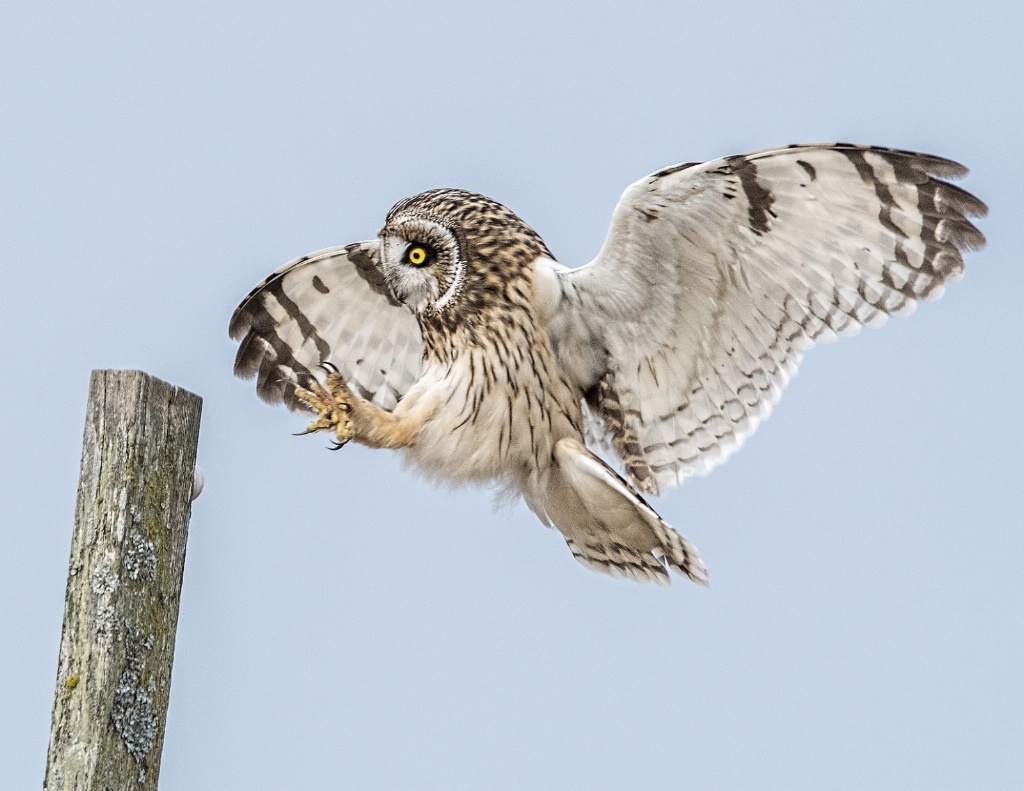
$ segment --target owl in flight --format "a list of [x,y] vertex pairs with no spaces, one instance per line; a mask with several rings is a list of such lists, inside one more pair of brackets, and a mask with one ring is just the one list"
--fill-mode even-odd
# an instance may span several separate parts
[[260,397],[318,415],[306,432],[331,431],[339,447],[352,440],[371,447],[396,449],[431,479],[452,483],[490,482],[519,495],[544,524],[559,529],[575,558],[597,571],[665,584],[671,570],[706,584],[707,572],[694,546],[664,521],[645,499],[715,466],[734,452],[768,414],[809,346],[910,311],[919,299],[936,297],[964,271],[961,251],[979,249],[986,239],[968,218],[986,214],[983,202],[943,179],[963,177],[967,169],[947,159],[899,150],[843,144],[799,145],[666,168],[629,185],[615,208],[604,244],[592,262],[573,270],[557,262],[539,235],[508,208],[482,195],[455,189],[436,189],[402,200],[391,209],[377,238],[304,256],[270,276],[247,296],[231,318],[230,336],[240,342],[234,373],[256,379]]

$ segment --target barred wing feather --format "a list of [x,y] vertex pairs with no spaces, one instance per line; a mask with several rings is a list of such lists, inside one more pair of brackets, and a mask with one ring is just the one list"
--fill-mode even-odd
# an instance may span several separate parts
[[353,389],[382,408],[392,410],[420,375],[424,347],[418,324],[410,310],[396,301],[387,289],[379,270],[379,242],[369,241],[320,251],[292,262],[258,285],[235,311],[230,324],[230,337],[240,341],[234,372],[244,378],[257,377],[257,393],[269,403],[284,402],[293,411],[309,411],[309,407],[294,397],[294,385],[307,383],[322,362],[334,363]]
[[987,212],[983,202],[940,178],[961,177],[967,170],[950,160],[898,150],[837,144],[790,147],[668,168],[630,185],[617,205],[606,241],[596,259],[582,268],[560,272],[561,298],[549,327],[562,362],[586,392],[592,431],[616,452],[637,488],[652,494],[712,468],[733,452],[767,415],[810,345],[881,323],[891,314],[910,312],[920,299],[934,298],[964,270],[961,251],[982,247],[985,238],[967,219]]

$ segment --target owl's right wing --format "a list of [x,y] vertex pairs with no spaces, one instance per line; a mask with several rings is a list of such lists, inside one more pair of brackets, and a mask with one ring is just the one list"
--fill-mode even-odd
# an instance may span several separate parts
[[267,278],[248,295],[232,316],[228,334],[240,343],[233,371],[242,378],[257,377],[257,394],[270,403],[284,402],[293,411],[311,410],[294,396],[295,385],[305,386],[316,376],[320,365],[326,362],[334,364],[354,391],[390,412],[420,375],[424,348],[419,326],[412,312],[393,297],[379,270],[379,242],[374,240],[323,250],[292,262]]
[[941,179],[965,175],[966,169],[950,160],[903,151],[839,143],[787,147],[668,168],[631,184],[618,203],[605,244],[595,260],[580,269],[558,271],[548,329],[564,369],[586,395],[593,430],[619,456],[637,488],[654,494],[724,460],[771,410],[808,346],[884,321],[887,315],[910,311],[918,300],[939,296],[945,281],[957,278],[963,270],[961,251],[982,247],[985,237],[967,218],[986,213],[982,201]]

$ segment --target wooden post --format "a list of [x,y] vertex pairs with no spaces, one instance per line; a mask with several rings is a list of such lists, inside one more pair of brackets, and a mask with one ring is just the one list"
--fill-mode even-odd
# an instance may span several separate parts
[[198,396],[138,371],[94,371],[91,377],[50,740],[44,789],[48,791],[156,791],[158,780],[192,495],[202,400]]

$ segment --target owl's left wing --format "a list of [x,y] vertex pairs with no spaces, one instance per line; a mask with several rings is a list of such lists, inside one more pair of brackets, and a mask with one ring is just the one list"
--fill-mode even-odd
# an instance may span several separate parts
[[235,374],[244,378],[257,377],[257,394],[270,403],[284,402],[292,411],[310,411],[310,407],[294,396],[295,385],[307,386],[323,362],[333,363],[355,391],[389,412],[420,376],[424,348],[419,326],[411,311],[392,297],[379,270],[379,241],[369,241],[324,250],[298,259],[272,274],[249,294],[232,316],[228,333],[240,343],[235,362]]
[[654,494],[724,460],[771,410],[808,346],[884,322],[886,315],[911,311],[917,300],[938,297],[945,282],[962,275],[962,250],[982,247],[985,238],[966,218],[985,214],[985,204],[963,190],[935,177],[961,177],[967,170],[950,160],[897,150],[837,144],[789,147],[668,168],[630,185],[618,203],[606,241],[595,261],[579,269],[557,271],[558,299],[549,310],[549,332],[564,369],[585,392],[592,432],[618,455],[637,488]]

